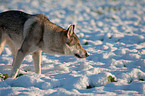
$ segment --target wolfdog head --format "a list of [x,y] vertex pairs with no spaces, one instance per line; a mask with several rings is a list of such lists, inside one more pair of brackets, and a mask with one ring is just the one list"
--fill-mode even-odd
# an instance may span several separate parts
[[85,58],[89,56],[86,50],[82,48],[82,47],[78,38],[74,32],[74,29],[75,25],[71,25],[67,30],[65,33],[65,47],[64,48],[66,56],[67,55],[74,56],[80,58]]

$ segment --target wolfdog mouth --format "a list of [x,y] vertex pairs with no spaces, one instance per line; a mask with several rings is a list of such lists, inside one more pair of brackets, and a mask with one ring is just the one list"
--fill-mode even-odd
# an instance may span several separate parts
[[79,54],[75,53],[74,55],[79,58],[82,58]]

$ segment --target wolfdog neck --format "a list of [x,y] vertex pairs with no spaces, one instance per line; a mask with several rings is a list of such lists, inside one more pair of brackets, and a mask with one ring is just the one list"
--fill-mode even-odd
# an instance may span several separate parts
[[58,26],[55,24],[49,21],[46,21],[44,25],[45,30],[44,35],[44,40],[45,38],[44,42],[45,41],[45,40],[49,42],[45,42],[43,43],[48,47],[46,48],[49,48],[44,50],[49,50],[49,55],[52,51],[52,53],[57,54],[63,55],[64,53],[64,48],[63,50],[64,44],[64,33],[66,30],[59,26]]

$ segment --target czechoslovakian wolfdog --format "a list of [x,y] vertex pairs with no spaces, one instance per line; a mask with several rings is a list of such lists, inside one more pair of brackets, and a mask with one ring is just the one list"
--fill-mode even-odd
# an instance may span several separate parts
[[31,15],[20,11],[13,10],[0,13],[0,55],[2,52],[5,44],[6,42],[11,49],[13,58],[13,63],[12,65],[13,67],[11,71],[10,78],[16,78],[20,66],[25,56],[31,53],[32,53],[35,70],[36,73],[41,74],[41,53],[44,52],[51,55],[58,54],[58,55],[71,56],[75,56],[79,58],[85,58],[89,56],[86,51],[86,50],[81,47],[80,42],[78,38],[74,32],[74,25],[70,25],[70,26],[67,30],[62,28],[63,27],[58,26],[50,21],[47,17],[42,14]]

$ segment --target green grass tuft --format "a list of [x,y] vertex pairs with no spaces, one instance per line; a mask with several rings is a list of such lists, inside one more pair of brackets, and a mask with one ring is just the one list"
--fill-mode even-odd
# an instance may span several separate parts
[[107,79],[108,79],[108,83],[113,82],[117,82],[114,77],[110,76],[108,76]]
[[86,42],[85,41],[84,45],[88,45],[90,43]]

